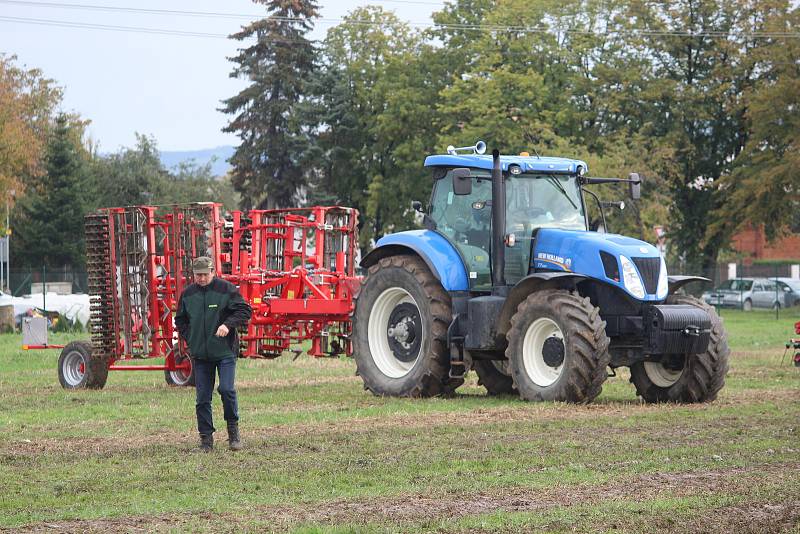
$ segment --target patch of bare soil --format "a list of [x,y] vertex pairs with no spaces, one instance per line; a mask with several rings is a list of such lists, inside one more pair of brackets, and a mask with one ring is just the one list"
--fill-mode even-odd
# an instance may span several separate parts
[[281,379],[269,378],[254,378],[242,380],[237,380],[237,388],[243,390],[248,388],[273,389],[300,386],[306,387],[333,384],[349,383],[358,384],[362,382],[360,378],[356,376],[322,376],[318,377],[310,376],[300,376],[297,377]]
[[[800,519],[800,490],[797,484],[799,464],[783,464],[680,473],[653,473],[597,486],[556,486],[549,488],[500,488],[474,494],[406,495],[400,497],[344,499],[321,503],[257,507],[248,514],[174,514],[159,516],[140,516],[81,521],[62,521],[32,524],[16,531],[35,532],[75,532],[159,530],[172,529],[197,521],[206,522],[214,529],[238,530],[255,521],[264,521],[271,530],[280,531],[301,523],[348,524],[363,524],[369,522],[395,525],[412,524],[498,512],[535,512],[615,501],[630,503],[643,503],[656,498],[697,496],[718,493],[744,497],[745,503],[701,512],[687,523],[677,524],[656,514],[654,519],[641,514],[600,520],[591,528],[621,528],[653,532],[780,532],[796,528]],[[786,487],[785,498],[776,502],[765,502],[759,498],[759,490],[767,481],[770,486]]]
[[784,403],[797,403],[800,399],[800,388],[788,388],[784,389],[751,389],[739,390],[732,392],[727,392],[723,389],[720,393],[718,400],[713,403],[722,406],[740,405],[765,402]]

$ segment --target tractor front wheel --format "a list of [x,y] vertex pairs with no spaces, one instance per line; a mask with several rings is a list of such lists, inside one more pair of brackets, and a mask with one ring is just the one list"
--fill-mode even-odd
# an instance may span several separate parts
[[353,326],[354,355],[358,374],[362,377],[366,389],[377,395],[412,397],[426,397],[451,393],[464,379],[449,377],[450,364],[447,342],[447,330],[452,318],[450,297],[422,260],[416,257],[402,255],[384,258],[369,268],[356,303]]
[[688,304],[705,310],[711,318],[711,333],[708,349],[702,354],[692,354],[669,355],[658,362],[649,361],[639,362],[631,366],[631,381],[634,385],[639,396],[648,403],[665,402],[696,403],[713,401],[724,384],[724,380],[728,370],[728,358],[730,353],[727,342],[727,335],[714,308],[691,296],[672,295],[667,298],[666,304]]
[[534,292],[521,303],[511,321],[511,327],[507,333],[508,345],[506,352],[514,384],[523,399],[538,401],[561,401],[577,403],[591,402],[601,391],[602,384],[607,377],[607,367],[610,362],[609,340],[605,332],[605,322],[601,320],[598,308],[592,305],[589,299],[571,291],[550,289]]
[[108,375],[108,368],[106,360],[92,357],[92,344],[87,341],[75,341],[68,344],[63,348],[58,361],[58,375],[61,386],[66,389],[101,389],[105,386]]

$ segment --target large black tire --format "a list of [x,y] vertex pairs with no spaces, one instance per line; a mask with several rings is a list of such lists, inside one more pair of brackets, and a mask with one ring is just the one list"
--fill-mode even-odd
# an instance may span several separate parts
[[171,386],[182,387],[195,387],[195,376],[194,367],[189,357],[177,355],[176,358],[176,363],[179,363],[188,358],[191,366],[189,374],[183,371],[174,371],[164,370],[166,383]]
[[362,378],[366,389],[377,395],[412,397],[427,397],[451,393],[464,382],[461,378],[449,379],[450,362],[447,341],[447,330],[452,318],[450,297],[422,260],[414,256],[401,255],[384,258],[369,268],[356,302],[353,325],[354,356],[357,364],[357,372]]
[[508,370],[508,362],[504,360],[473,360],[473,368],[478,376],[478,385],[485,387],[489,395],[517,395],[518,392],[514,386],[513,380],[510,374],[506,374],[505,370],[498,367],[500,365]]
[[510,363],[511,374],[514,384],[523,399],[535,401],[560,401],[578,403],[588,403],[601,393],[603,383],[607,377],[607,367],[610,362],[609,339],[605,332],[605,322],[600,318],[599,309],[592,305],[588,297],[581,297],[578,293],[565,290],[548,289],[532,293],[520,304],[511,320],[511,327],[507,333],[508,345],[506,355]]
[[689,403],[711,402],[716,399],[718,393],[724,385],[725,377],[728,371],[729,348],[727,342],[727,334],[723,327],[721,318],[717,314],[714,307],[706,304],[702,301],[690,296],[672,295],[667,298],[666,304],[685,304],[704,309],[711,316],[711,333],[708,349],[704,353],[683,355],[683,368],[672,370],[659,362],[638,362],[631,366],[631,381],[635,386],[637,394],[648,403],[666,402]]
[[108,375],[108,366],[105,359],[92,357],[92,344],[87,341],[75,341],[68,344],[63,348],[58,361],[58,375],[61,386],[66,389],[101,389],[105,386]]

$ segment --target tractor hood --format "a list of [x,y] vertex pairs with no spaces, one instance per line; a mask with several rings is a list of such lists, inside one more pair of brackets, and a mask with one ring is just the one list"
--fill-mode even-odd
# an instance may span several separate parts
[[668,291],[667,274],[664,262],[658,250],[651,244],[625,236],[585,231],[564,230],[543,228],[537,232],[531,262],[533,268],[578,273],[619,287],[637,300],[646,301],[657,301],[666,299]]

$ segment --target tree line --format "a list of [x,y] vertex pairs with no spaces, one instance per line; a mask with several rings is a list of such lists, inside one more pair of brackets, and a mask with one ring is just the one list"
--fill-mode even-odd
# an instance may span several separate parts
[[[433,179],[422,165],[425,155],[444,152],[446,145],[468,146],[480,139],[508,154],[521,151],[586,160],[594,176],[624,176],[636,170],[645,177],[642,200],[608,218],[612,230],[654,241],[653,225],[666,226],[672,260],[682,260],[687,271],[709,269],[727,248],[733,234],[744,224],[762,225],[771,238],[798,226],[800,100],[800,10],[785,0],[724,1],[720,0],[455,0],[433,14],[433,27],[417,29],[379,6],[354,9],[319,42],[308,38],[320,13],[313,0],[253,0],[265,8],[265,15],[230,37],[242,43],[232,62],[231,75],[249,80],[249,86],[220,104],[231,120],[225,129],[240,136],[228,180],[214,181],[207,167],[163,168],[154,138],[138,136],[136,146],[105,155],[85,139],[86,122],[79,116],[60,112],[61,88],[37,70],[19,67],[12,56],[0,56],[0,183],[14,198],[12,252],[15,265],[83,265],[82,214],[102,206],[215,200],[243,209],[341,203],[361,210],[361,246],[367,246],[383,234],[415,226],[411,201],[428,199]],[[622,188],[608,186],[596,190],[605,201],[624,198]]]
[[[456,0],[434,13],[432,29],[415,29],[381,7],[356,8],[319,43],[307,39],[319,11],[312,0],[253,0],[266,8],[267,16],[230,37],[242,41],[232,74],[252,80],[248,87],[222,104],[233,117],[228,128],[243,140],[233,157],[232,184],[253,207],[290,206],[302,201],[346,204],[362,211],[362,246],[387,232],[414,227],[410,201],[427,199],[433,181],[422,165],[425,154],[442,153],[447,145],[468,146],[480,139],[508,154],[524,151],[587,160],[592,175],[622,177],[635,170],[645,175],[644,199],[610,220],[612,228],[653,241],[653,225],[666,225],[671,254],[691,270],[711,268],[742,224],[763,225],[770,238],[785,232],[798,218],[798,133],[800,129],[800,11],[787,1],[659,0]],[[607,199],[621,198],[623,191],[607,188],[597,191]]]

